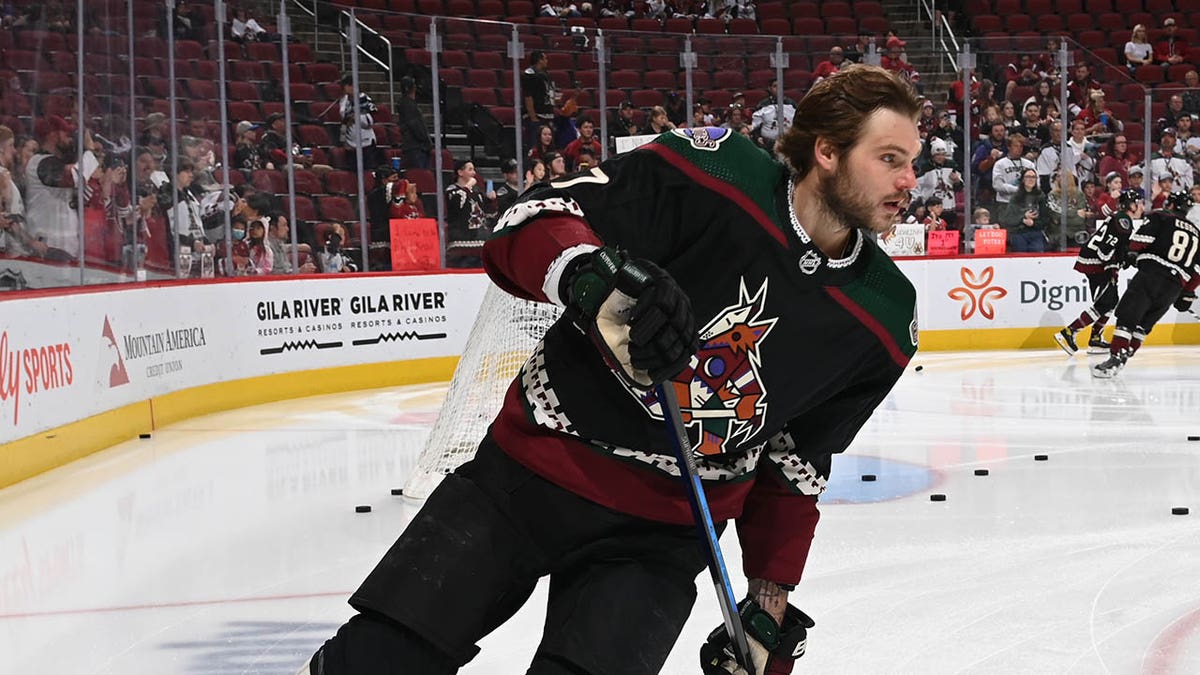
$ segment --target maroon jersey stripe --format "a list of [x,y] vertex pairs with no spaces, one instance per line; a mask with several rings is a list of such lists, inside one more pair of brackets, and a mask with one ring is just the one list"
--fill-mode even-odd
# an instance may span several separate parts
[[899,347],[894,338],[884,326],[872,315],[837,288],[828,286],[824,289],[830,296],[847,310],[878,338],[895,362],[902,368],[906,367],[910,359]]

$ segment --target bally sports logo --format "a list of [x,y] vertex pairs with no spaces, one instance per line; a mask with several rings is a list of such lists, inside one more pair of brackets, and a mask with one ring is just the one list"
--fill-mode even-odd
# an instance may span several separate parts
[[1004,288],[993,284],[995,272],[994,267],[988,266],[978,275],[968,267],[962,267],[960,271],[963,286],[952,288],[947,294],[949,298],[962,302],[960,314],[962,320],[968,320],[978,312],[982,316],[990,321],[995,319],[995,312],[992,301],[1000,299],[1008,295],[1008,291]]
[[12,418],[14,426],[18,425],[21,408],[21,397],[23,393],[32,396],[42,392],[70,387],[74,382],[74,369],[71,358],[71,347],[68,342],[27,346],[10,346],[9,332],[5,331],[0,334],[0,404],[11,402],[13,407]]

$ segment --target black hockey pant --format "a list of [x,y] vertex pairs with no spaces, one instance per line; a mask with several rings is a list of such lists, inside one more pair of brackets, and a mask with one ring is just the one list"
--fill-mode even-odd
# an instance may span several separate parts
[[1110,350],[1113,355],[1124,349],[1137,350],[1146,337],[1179,296],[1181,286],[1178,278],[1164,272],[1139,270],[1130,282],[1126,291],[1121,297],[1116,309],[1116,326]]
[[1093,304],[1083,311],[1079,317],[1068,326],[1073,330],[1080,330],[1088,326],[1093,326],[1093,339],[1100,336],[1100,332],[1107,321],[1109,315],[1118,304],[1117,276],[1110,272],[1100,272],[1102,273],[1085,275],[1090,288]]
[[340,629],[316,657],[324,660],[324,675],[451,674],[477,654],[475,643],[511,617],[526,602],[540,577],[550,576],[547,616],[539,648],[527,673],[541,675],[651,675],[660,671],[689,614],[696,596],[695,577],[706,568],[694,527],[656,523],[612,511],[575,495],[535,475],[501,451],[488,436],[474,459],[445,479],[349,602],[361,613]]

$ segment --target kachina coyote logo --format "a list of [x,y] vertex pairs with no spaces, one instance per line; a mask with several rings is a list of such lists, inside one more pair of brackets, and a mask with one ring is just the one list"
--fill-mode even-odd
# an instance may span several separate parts
[[722,128],[710,127],[696,127],[692,128],[676,129],[671,132],[676,135],[689,140],[692,146],[697,149],[711,151],[717,150],[722,142],[728,140],[731,136],[730,130]]
[[[759,348],[778,318],[761,318],[767,296],[767,280],[751,297],[743,279],[739,283],[739,302],[724,309],[700,331],[701,345],[685,370],[667,383],[675,392],[696,453],[707,455],[721,454],[735,442],[746,440],[762,429],[767,413],[766,392],[759,375],[761,360]],[[662,409],[652,389],[641,401],[656,418],[663,418]]]

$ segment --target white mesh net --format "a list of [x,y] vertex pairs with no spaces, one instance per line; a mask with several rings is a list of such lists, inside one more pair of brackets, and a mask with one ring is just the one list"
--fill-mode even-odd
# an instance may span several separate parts
[[425,499],[445,476],[473,456],[480,441],[499,410],[510,383],[548,329],[561,316],[561,309],[552,304],[529,302],[510,295],[492,284],[487,291],[429,438],[404,489],[404,496],[414,499]]

